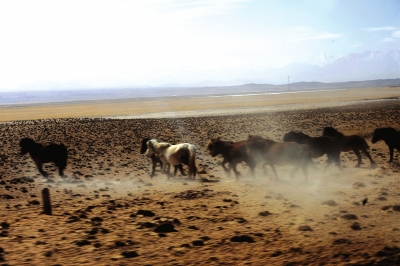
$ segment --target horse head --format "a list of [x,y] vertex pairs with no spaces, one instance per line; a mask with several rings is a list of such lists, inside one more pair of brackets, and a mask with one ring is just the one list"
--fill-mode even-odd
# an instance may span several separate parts
[[220,139],[220,137],[216,137],[218,138],[212,139],[208,142],[207,149],[210,155],[213,157],[218,156],[216,155],[220,154],[220,147],[223,142]]
[[144,140],[143,138],[141,145],[140,154],[145,154],[147,149],[147,142],[152,139],[148,138],[145,138]]
[[322,136],[326,136],[333,137],[341,138],[344,137],[344,134],[335,129],[336,128],[330,127],[325,127],[323,130]]
[[145,142],[146,144],[147,149],[146,150],[144,154],[148,157],[150,157],[154,154],[156,153],[154,149],[154,142],[157,143],[157,140],[153,139],[150,139]]
[[378,128],[374,130],[372,139],[371,141],[373,144],[381,140],[383,140],[387,138],[390,134],[396,133],[396,130],[393,128],[389,127],[387,128]]
[[26,154],[26,153],[34,150],[36,145],[36,142],[30,138],[22,138],[19,144],[20,148],[21,146],[21,150],[20,154],[22,155]]

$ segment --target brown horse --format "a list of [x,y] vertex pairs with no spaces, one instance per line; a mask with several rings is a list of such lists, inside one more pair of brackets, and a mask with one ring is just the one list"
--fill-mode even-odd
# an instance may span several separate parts
[[301,144],[305,144],[309,146],[312,158],[318,158],[326,154],[327,156],[327,169],[330,164],[334,162],[339,169],[341,169],[340,162],[340,155],[339,140],[336,138],[324,136],[316,137],[312,137],[305,134],[301,132],[291,131],[284,135],[283,140],[285,142],[295,142]]
[[[159,155],[155,154],[151,154],[150,158],[152,162],[152,170],[151,177],[152,179],[155,174],[155,170],[158,163],[163,170],[163,163],[160,158]],[[149,139],[151,138],[145,138],[144,140],[143,138],[141,145],[140,154],[145,154],[145,153],[147,149],[147,141],[151,140]],[[181,164],[177,165],[174,165],[174,175],[176,176],[178,168],[182,176],[186,176],[186,175],[183,169],[183,165]],[[169,166],[168,168],[168,174],[169,172]]]
[[334,127],[325,127],[323,131],[323,136],[325,136],[334,137],[338,139],[340,144],[340,150],[343,152],[353,151],[357,157],[358,158],[358,162],[356,166],[354,167],[360,167],[361,163],[362,165],[362,160],[360,152],[361,151],[365,154],[370,161],[371,165],[371,166],[375,166],[376,164],[372,158],[367,150],[369,147],[365,140],[361,137],[357,135],[347,135],[347,136],[333,128]]
[[[239,171],[237,171],[236,166],[238,163],[245,162],[249,167],[253,176],[254,176],[254,169],[256,166],[256,162],[252,156],[247,153],[247,145],[246,147],[247,142],[246,140],[237,142],[223,141],[218,137],[218,138],[210,140],[207,146],[207,149],[212,157],[214,157],[221,154],[223,158],[222,166],[228,174],[232,168],[237,180],[241,175]],[[229,169],[224,165],[229,162]]]
[[58,144],[52,143],[46,146],[36,142],[30,138],[22,138],[19,144],[21,148],[20,154],[24,156],[27,152],[35,163],[39,171],[44,177],[48,178],[48,172],[44,171],[42,167],[43,163],[54,162],[58,168],[60,177],[65,177],[63,172],[67,165],[67,147],[63,144]]
[[400,153],[400,131],[397,131],[393,128],[390,127],[386,128],[378,128],[374,130],[373,135],[371,142],[374,144],[379,141],[383,139],[389,148],[390,158],[389,162],[393,162],[394,149],[397,149]]
[[272,169],[276,178],[276,179],[280,179],[275,168],[275,165],[291,165],[295,166],[290,175],[293,178],[295,172],[301,167],[305,177],[305,181],[307,182],[308,176],[307,170],[308,164],[312,163],[311,153],[307,145],[295,143],[296,142],[278,142],[255,135],[249,135],[247,140],[247,144],[248,148],[250,154],[259,153],[265,161],[265,164],[269,165]]

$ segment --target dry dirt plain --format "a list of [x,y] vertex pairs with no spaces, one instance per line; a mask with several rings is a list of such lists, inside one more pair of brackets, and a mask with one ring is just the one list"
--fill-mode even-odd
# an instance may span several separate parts
[[[157,108],[134,112],[124,108],[129,101],[121,103],[120,111],[116,110],[119,103],[80,103],[6,108],[2,108],[2,121],[10,121],[0,124],[0,243],[0,265],[400,265],[400,156],[396,150],[394,163],[387,163],[389,156],[388,148],[384,143],[370,144],[370,134],[375,127],[400,127],[400,92],[390,87],[379,92],[371,89],[352,91],[321,92],[319,96],[299,94],[295,97],[265,96],[263,105],[260,96],[221,98],[216,102],[200,102],[189,98],[191,105],[185,105],[185,113],[171,107],[172,103],[161,99]],[[347,134],[360,134],[365,136],[378,167],[373,169],[364,155],[362,168],[355,168],[356,158],[353,153],[341,153],[343,172],[333,166],[322,172],[326,158],[318,158],[306,184],[300,171],[293,180],[288,177],[291,167],[277,167],[282,180],[277,182],[269,174],[265,175],[260,168],[256,168],[257,178],[250,177],[246,165],[238,166],[243,176],[239,181],[225,175],[220,163],[222,159],[209,157],[205,148],[209,139],[218,136],[226,140],[238,141],[247,138],[247,134],[257,134],[280,141],[284,133],[296,129],[313,136],[321,135],[324,126],[332,126]],[[198,147],[197,163],[199,174],[196,181],[190,181],[179,175],[169,179],[158,170],[154,178],[150,180],[150,160],[139,153],[140,142],[145,136],[171,142],[190,142]],[[63,142],[69,149],[68,180],[62,180],[50,163],[45,169],[53,174],[50,183],[41,177],[29,156],[19,156],[18,142],[23,137],[31,137],[42,143]],[[53,216],[42,214],[41,190],[49,187],[53,208]],[[101,106],[101,116],[139,117],[131,119],[78,118],[73,117],[97,116],[96,106]],[[217,102],[226,104],[227,109],[218,109]],[[145,106],[150,104],[137,101],[129,104]],[[360,202],[366,197],[368,201],[364,207]],[[43,117],[57,118],[39,120]]]

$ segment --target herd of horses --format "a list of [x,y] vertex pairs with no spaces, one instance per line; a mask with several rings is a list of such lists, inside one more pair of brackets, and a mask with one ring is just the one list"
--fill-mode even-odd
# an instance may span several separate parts
[[[357,135],[345,135],[332,127],[325,127],[321,136],[312,137],[300,132],[293,131],[286,133],[283,137],[283,142],[279,142],[256,135],[248,135],[247,139],[236,142],[230,141],[224,141],[219,138],[211,139],[206,147],[209,154],[213,157],[221,155],[223,159],[221,165],[228,174],[233,170],[237,180],[241,175],[237,168],[237,164],[245,162],[248,166],[253,177],[257,163],[261,163],[265,172],[266,166],[270,166],[276,179],[279,179],[275,166],[284,165],[290,165],[295,166],[289,175],[293,176],[301,168],[307,182],[308,174],[308,167],[313,164],[313,159],[327,154],[327,168],[333,163],[341,170],[340,157],[341,152],[353,151],[359,160],[356,167],[360,167],[362,162],[360,150],[366,155],[372,166],[376,165],[368,151],[369,147],[364,138]],[[150,158],[152,162],[152,170],[151,177],[154,177],[157,164],[161,166],[162,172],[170,176],[170,167],[174,165],[174,176],[179,169],[182,175],[186,176],[182,166],[188,165],[188,179],[195,179],[197,174],[196,159],[196,146],[189,143],[172,144],[165,142],[159,142],[155,139],[146,138],[142,140],[140,152]],[[65,145],[52,143],[46,146],[40,144],[29,138],[22,138],[19,144],[21,148],[21,155],[28,153],[35,163],[40,173],[47,178],[49,174],[42,169],[43,163],[53,162],[58,168],[59,175],[63,178],[67,162],[68,153]],[[375,129],[371,140],[373,144],[383,139],[389,148],[390,159],[389,163],[393,161],[394,148],[400,152],[400,132],[391,127]]]

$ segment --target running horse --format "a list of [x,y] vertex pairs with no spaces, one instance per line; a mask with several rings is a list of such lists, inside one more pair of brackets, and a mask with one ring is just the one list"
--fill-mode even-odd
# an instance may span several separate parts
[[182,143],[174,145],[166,142],[159,142],[155,139],[151,139],[146,142],[147,148],[146,153],[145,151],[146,156],[150,157],[154,154],[157,154],[164,165],[164,169],[167,164],[175,166],[182,164],[188,165],[188,172],[189,180],[192,176],[194,180],[197,172],[197,168],[195,163],[196,157],[196,147],[192,144],[186,143]]
[[[155,170],[158,163],[160,165],[161,169],[165,169],[163,167],[163,163],[158,155],[154,153],[154,154],[151,155],[150,158],[152,162],[152,169],[151,178],[153,178],[155,174]],[[140,154],[145,154],[145,153],[147,149],[147,142],[151,139],[149,138],[145,138],[144,140],[143,138],[141,145]],[[180,164],[174,166],[175,170],[174,169],[174,173],[175,177],[178,169],[179,169],[182,176],[186,176],[185,172],[184,172],[182,164]],[[168,170],[168,175],[169,173],[169,168]]]
[[[247,141],[245,140],[237,142],[227,141],[222,141],[218,136],[218,138],[210,140],[207,146],[207,149],[212,157],[214,157],[218,155],[222,155],[223,159],[222,166],[227,173],[229,174],[232,168],[236,176],[236,181],[241,176],[240,172],[235,168],[238,163],[245,162],[249,167],[253,176],[254,176],[254,169],[256,166],[256,162],[252,155],[247,154]],[[224,165],[229,162],[229,169]]]
[[345,135],[334,128],[332,127],[325,127],[323,131],[323,136],[336,137],[339,141],[339,146],[341,151],[344,152],[353,151],[357,157],[358,158],[358,162],[356,166],[355,167],[359,168],[362,163],[362,159],[360,151],[362,151],[367,157],[370,160],[371,166],[375,166],[376,164],[367,150],[369,147],[365,140],[361,137],[357,135]]
[[265,160],[265,164],[271,167],[277,180],[280,179],[275,168],[275,165],[292,165],[296,167],[290,173],[292,178],[297,170],[301,168],[303,172],[305,177],[306,183],[308,179],[308,165],[312,162],[311,153],[308,146],[303,144],[299,144],[295,142],[278,142],[255,135],[249,135],[247,140],[248,152],[251,154],[257,153]]
[[285,142],[295,142],[300,144],[304,144],[308,145],[311,153],[311,158],[318,158],[326,154],[327,156],[327,163],[326,170],[333,162],[341,170],[340,161],[340,155],[339,140],[336,138],[326,136],[312,137],[308,135],[301,132],[295,131],[290,131],[284,135],[283,140]]
[[389,127],[385,128],[376,128],[373,133],[373,136],[371,142],[374,144],[383,139],[389,148],[390,159],[389,162],[393,162],[394,149],[397,149],[400,153],[400,131],[396,131],[394,128]]
[[33,139],[29,138],[21,138],[19,145],[21,149],[20,155],[24,155],[28,153],[35,163],[39,171],[43,177],[48,178],[48,173],[43,170],[43,163],[53,162],[58,168],[59,175],[64,178],[65,176],[63,171],[64,171],[67,165],[67,160],[68,154],[66,146],[63,144],[58,144],[52,143],[46,146],[39,143],[36,143]]

